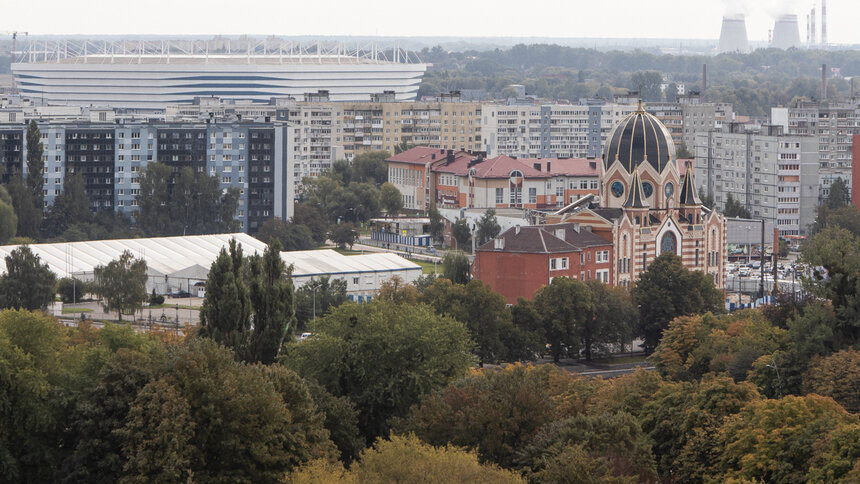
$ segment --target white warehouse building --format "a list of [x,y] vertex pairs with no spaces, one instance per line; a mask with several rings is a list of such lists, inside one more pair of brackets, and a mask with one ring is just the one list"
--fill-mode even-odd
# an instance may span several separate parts
[[[32,251],[59,278],[73,277],[85,281],[92,281],[94,269],[117,259],[126,250],[147,262],[148,275],[147,292],[154,290],[160,294],[187,291],[198,283],[205,282],[210,268],[222,248],[226,248],[232,238],[241,244],[245,256],[264,253],[266,244],[244,233],[206,235],[34,244],[29,246]],[[371,300],[384,282],[396,276],[407,282],[414,282],[422,273],[422,267],[392,253],[375,253],[347,256],[332,250],[310,250],[305,251],[282,252],[281,257],[288,266],[293,265],[293,284],[297,289],[312,279],[325,276],[346,281],[348,299],[359,302]],[[6,273],[5,258],[19,245],[0,246],[0,273]]]
[[195,97],[215,96],[225,99],[265,102],[274,97],[300,97],[306,93],[327,90],[332,101],[368,101],[371,95],[393,90],[396,100],[415,99],[426,66],[415,55],[399,49],[379,50],[376,46],[347,48],[344,44],[326,44],[319,42],[308,45],[293,43],[248,42],[246,49],[240,52],[210,52],[207,42],[118,41],[113,43],[84,41],[34,41],[17,56],[12,66],[16,87],[22,95],[40,99],[45,103],[144,109],[164,109],[168,104],[191,103]]

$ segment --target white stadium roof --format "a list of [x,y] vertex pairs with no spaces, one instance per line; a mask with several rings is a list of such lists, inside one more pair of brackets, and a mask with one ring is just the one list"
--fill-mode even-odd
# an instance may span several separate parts
[[343,255],[333,250],[312,250],[308,251],[282,252],[282,258],[286,264],[294,266],[293,277],[317,277],[327,275],[358,273],[385,272],[413,270],[421,270],[421,266],[407,260],[393,253],[372,253],[348,256]]

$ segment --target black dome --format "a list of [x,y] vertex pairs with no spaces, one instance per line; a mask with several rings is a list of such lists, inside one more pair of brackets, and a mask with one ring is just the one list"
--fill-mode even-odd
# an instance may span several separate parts
[[604,165],[607,169],[617,160],[630,174],[645,158],[660,173],[675,155],[675,146],[668,131],[662,123],[652,115],[644,111],[641,105],[639,109],[622,120],[609,134],[604,151]]

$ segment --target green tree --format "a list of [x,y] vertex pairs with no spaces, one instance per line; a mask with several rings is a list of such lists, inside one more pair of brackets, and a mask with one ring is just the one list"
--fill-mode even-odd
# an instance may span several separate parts
[[[130,407],[142,388],[165,371],[162,347],[151,344],[134,348],[121,348],[108,357],[98,374],[98,383],[78,399],[72,418],[73,426],[69,432],[74,434],[74,448],[57,474],[62,476],[61,482],[67,483],[80,482],[118,482],[123,472],[122,441],[116,431],[123,427]],[[176,421],[178,433],[187,432],[181,426],[184,422],[182,413],[178,411]]]
[[825,228],[839,226],[849,231],[856,236],[860,236],[860,212],[852,205],[845,206],[834,210],[829,209],[825,203],[818,207],[818,212],[815,223],[810,226],[809,233],[813,236],[824,230]]
[[645,350],[650,353],[655,349],[660,340],[663,331],[673,319],[679,316],[709,312],[720,313],[723,309],[723,295],[714,285],[713,279],[708,275],[698,271],[690,271],[683,266],[679,257],[673,253],[667,252],[657,257],[640,276],[631,293],[639,309],[639,334],[643,336]]
[[343,222],[332,226],[328,237],[340,248],[343,249],[349,246],[350,250],[357,240],[358,240],[359,234],[355,226],[351,223]]
[[504,360],[509,353],[505,345],[505,340],[511,340],[508,336],[513,330],[510,312],[507,307],[505,298],[494,291],[480,280],[471,280],[466,285],[456,284],[446,278],[439,278],[421,293],[420,301],[433,307],[438,314],[447,315],[464,324],[469,330],[473,339],[477,344],[477,354],[481,367],[485,363],[497,363]]
[[803,384],[806,392],[831,397],[848,411],[856,414],[860,413],[860,350],[843,350],[823,358],[818,356],[812,360],[807,371],[803,377]]
[[70,304],[74,302],[78,302],[82,300],[84,295],[92,291],[92,285],[89,283],[76,278],[61,278],[58,282],[57,291],[63,303]]
[[397,276],[394,276],[382,282],[376,296],[377,299],[382,300],[389,301],[400,304],[417,304],[421,296],[417,288],[412,284],[405,283],[401,277]]
[[395,416],[405,416],[408,410],[423,394],[440,389],[454,379],[463,375],[474,362],[471,352],[473,347],[467,329],[453,319],[436,315],[430,307],[401,305],[383,301],[375,301],[368,304],[344,304],[334,309],[312,326],[315,337],[289,346],[283,362],[305,378],[314,379],[335,396],[347,396],[359,410],[359,428],[367,442],[388,434],[388,421]]
[[471,237],[471,231],[465,218],[459,218],[453,225],[452,230],[452,234],[457,244],[457,249],[463,250],[465,246],[468,250],[468,243]]
[[483,216],[476,222],[477,232],[477,245],[480,246],[497,236],[500,232],[501,228],[496,217],[496,213],[494,209],[487,209]]
[[816,444],[830,432],[842,425],[857,423],[857,417],[849,414],[830,398],[813,395],[802,397],[789,396],[778,400],[761,400],[745,407],[736,418],[728,421],[722,431],[725,437],[726,444],[719,461],[724,479],[729,478],[752,480],[756,479],[766,482],[806,482],[805,478]]
[[297,325],[297,330],[304,330],[308,324],[318,316],[324,316],[332,308],[339,306],[347,301],[347,282],[342,279],[332,279],[328,276],[321,276],[317,278],[312,278],[295,291],[295,301]]
[[[619,478],[636,478],[637,482],[655,481],[657,476],[655,461],[651,451],[649,439],[633,416],[624,412],[612,414],[579,415],[555,421],[543,427],[519,454],[520,464],[526,466],[534,477],[542,476],[547,478],[547,468],[558,464],[557,459],[571,447],[583,450],[593,459],[600,461]],[[584,476],[567,475],[563,478],[565,482],[574,482]]]
[[727,196],[724,207],[723,212],[726,217],[730,217],[748,219],[752,218],[749,210],[745,207],[729,193]]
[[308,250],[313,249],[316,244],[314,240],[313,235],[308,227],[294,223],[287,223],[278,218],[272,218],[265,221],[260,227],[255,237],[259,240],[268,243],[272,240],[277,240],[285,251]]
[[429,210],[430,228],[430,234],[434,241],[438,241],[442,240],[443,236],[443,231],[444,227],[441,215],[435,205],[431,205]]
[[586,360],[591,361],[593,353],[603,354],[608,353],[611,349],[619,347],[632,340],[638,315],[637,310],[630,295],[625,288],[615,287],[610,287],[599,281],[593,280],[586,281],[594,306],[592,318],[586,318],[579,327],[578,333],[579,339],[582,343],[583,352]]
[[696,156],[689,151],[685,143],[681,142],[676,145],[676,159],[688,159],[693,158]]
[[55,198],[54,202],[49,209],[44,224],[45,233],[49,236],[57,236],[63,233],[71,226],[90,223],[93,218],[89,208],[90,204],[85,192],[85,184],[82,172],[73,174],[67,174],[64,181],[62,193]]
[[658,102],[662,100],[662,96],[661,85],[663,81],[663,75],[658,71],[648,70],[650,71],[638,71],[632,74],[628,86],[630,89],[638,91],[642,100],[646,102]]
[[54,299],[57,279],[47,264],[41,262],[40,257],[32,252],[28,246],[24,245],[13,250],[5,257],[6,272],[0,278],[0,302],[3,308],[21,308],[29,310],[45,310]]
[[380,186],[380,202],[381,206],[389,216],[395,216],[402,211],[404,207],[402,195],[401,194],[397,187],[390,183],[386,182]]
[[366,222],[370,219],[379,215],[381,206],[380,190],[374,185],[370,183],[352,183],[346,189],[346,212],[343,220],[350,220],[354,222]]
[[394,152],[395,155],[411,149],[417,146],[417,145],[405,140],[401,141],[397,146],[396,144]]
[[340,461],[350,465],[365,447],[364,440],[358,431],[358,412],[354,404],[346,397],[338,397],[331,394],[320,385],[311,380],[306,382],[317,411],[324,416],[323,425],[328,430],[330,439],[335,445],[340,453]]
[[411,410],[407,418],[395,422],[394,430],[400,433],[414,433],[423,440],[433,445],[450,444],[476,450],[482,462],[491,462],[507,468],[517,468],[531,463],[518,463],[518,454],[544,426],[573,411],[564,407],[593,389],[594,384],[550,365],[537,366],[514,364],[503,367],[475,371],[438,392],[428,393]]
[[370,483],[399,482],[419,482],[431,476],[440,482],[458,482],[510,484],[524,483],[523,479],[514,472],[500,469],[496,466],[479,464],[476,454],[452,447],[436,448],[422,442],[414,436],[392,436],[390,440],[378,440],[374,447],[362,453],[360,466],[357,471],[359,481]]
[[467,284],[471,278],[469,259],[464,254],[448,251],[443,258],[442,263],[442,275],[456,284]]
[[294,304],[294,292],[291,277],[292,267],[288,270],[280,255],[281,247],[278,241],[274,240],[265,250],[262,256],[252,256],[250,260],[250,298],[253,309],[253,329],[249,343],[247,361],[272,364],[277,357],[285,337],[293,327],[295,309]]
[[17,228],[16,232],[18,236],[34,239],[39,236],[39,230],[43,214],[41,205],[37,205],[38,201],[33,199],[32,193],[26,185],[24,180],[19,172],[14,172],[10,181],[5,187],[11,199],[14,212],[17,216]]
[[218,483],[237,482],[280,483],[285,474],[305,462],[330,455],[333,449],[306,385],[296,374],[279,366],[248,365],[237,362],[229,350],[203,337],[179,346],[168,354],[167,369],[164,375],[146,384],[131,404],[124,427],[117,432],[121,439],[124,468],[122,482],[185,482],[189,480]]
[[324,244],[327,238],[328,232],[328,225],[325,216],[315,207],[311,205],[303,203],[296,203],[294,206],[294,213],[291,222],[298,225],[303,225],[309,228],[316,244]]
[[550,284],[539,289],[535,295],[535,304],[543,323],[544,333],[550,345],[554,362],[558,362],[563,353],[567,353],[571,356],[578,357],[581,346],[580,331],[583,325],[594,317],[594,304],[592,296],[587,285],[580,281],[563,277],[555,277]]
[[55,469],[59,467],[64,455],[64,431],[70,424],[69,417],[75,394],[81,381],[76,370],[80,367],[78,354],[71,350],[68,330],[53,319],[36,312],[21,310],[0,311],[0,383],[0,435],[0,482],[52,482]]
[[802,261],[815,269],[807,284],[817,295],[831,300],[837,317],[837,325],[833,329],[835,338],[839,345],[851,346],[860,340],[860,301],[856,296],[860,282],[860,238],[840,227],[829,227],[814,236],[802,247]]
[[845,206],[850,203],[850,199],[849,190],[846,182],[841,177],[837,177],[830,186],[830,192],[827,201],[827,207],[832,210],[838,209]]
[[239,356],[244,356],[250,330],[251,302],[249,292],[243,277],[244,265],[241,245],[232,239],[229,245],[229,252],[223,248],[212,265],[207,277],[205,297],[200,312],[200,334],[232,349]]
[[34,206],[39,209],[38,218],[34,223],[35,227],[40,227],[42,216],[42,208],[44,204],[44,193],[43,178],[44,164],[43,157],[44,147],[41,141],[41,134],[38,126],[35,120],[31,120],[27,128],[26,139],[27,187],[30,193],[30,198]]
[[354,172],[354,180],[360,183],[369,183],[378,186],[387,181],[388,167],[385,160],[390,157],[390,153],[383,151],[372,151],[356,155],[352,161],[352,165]]
[[312,178],[314,179],[307,178],[302,181],[303,192],[302,197],[303,202],[315,208],[324,215],[325,219],[330,224],[336,223],[339,217],[347,211],[347,202],[348,196],[344,185],[340,180],[327,176]]
[[147,299],[146,285],[148,277],[146,260],[136,259],[130,251],[126,250],[120,255],[119,259],[111,261],[105,266],[97,266],[94,270],[94,277],[95,281],[94,290],[104,301],[105,309],[108,311],[117,310],[118,318],[121,322],[123,312],[129,312],[133,314]]
[[163,163],[149,163],[139,176],[140,188],[138,199],[138,210],[134,220],[143,232],[152,236],[168,234],[169,216],[169,185],[172,169]]
[[703,205],[708,208],[713,210],[715,205],[715,201],[713,195],[706,194],[703,188],[699,188],[699,197]]
[[[16,234],[18,225],[18,218],[11,203],[0,200],[0,244],[5,244]],[[5,192],[5,188],[0,185],[0,189]]]

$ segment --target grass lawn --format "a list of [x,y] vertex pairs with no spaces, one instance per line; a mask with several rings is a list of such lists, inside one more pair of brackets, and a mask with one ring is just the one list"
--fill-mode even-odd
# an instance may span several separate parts
[[84,313],[94,312],[93,311],[93,309],[87,308],[64,307],[62,310],[62,314]]
[[143,309],[177,309],[175,308],[182,309],[188,309],[195,310],[200,309],[200,306],[193,306],[176,304],[164,303],[162,304],[148,306],[144,306]]
[[[422,273],[426,275],[435,273],[434,268],[434,263],[420,260],[408,259],[412,262],[421,266],[422,268]],[[441,268],[438,263],[435,269],[441,272]]]

